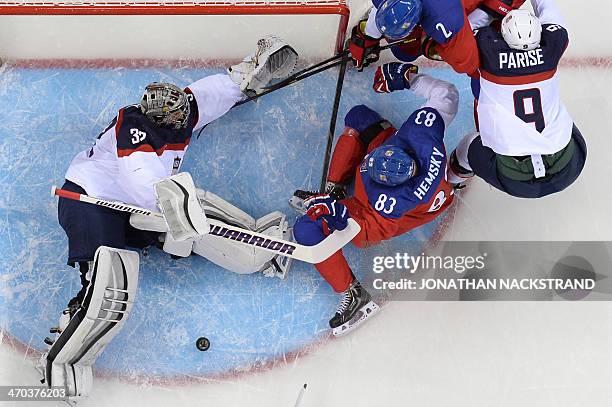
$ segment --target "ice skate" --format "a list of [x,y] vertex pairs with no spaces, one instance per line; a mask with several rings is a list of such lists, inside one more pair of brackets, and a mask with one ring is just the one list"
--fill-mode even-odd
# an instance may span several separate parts
[[357,280],[354,281],[345,292],[334,317],[329,322],[331,328],[334,336],[340,336],[348,333],[379,311],[379,306],[371,299],[371,295],[365,290]]
[[306,213],[306,209],[304,202],[308,199],[318,195],[327,194],[336,199],[341,200],[346,198],[346,187],[347,186],[327,181],[324,192],[308,190],[296,190],[289,200],[289,206],[302,215]]

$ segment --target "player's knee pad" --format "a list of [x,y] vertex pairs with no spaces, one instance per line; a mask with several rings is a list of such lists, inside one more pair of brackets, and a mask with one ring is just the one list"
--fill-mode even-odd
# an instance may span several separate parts
[[48,386],[59,386],[65,388],[68,396],[76,399],[87,396],[92,386],[92,365],[100,354],[122,327],[132,308],[138,281],[139,258],[136,252],[101,246],[96,252],[92,268],[91,282],[88,288],[83,303],[69,321],[43,358],[44,378]]
[[363,147],[367,149],[371,142],[385,130],[393,128],[390,122],[384,119],[375,111],[364,105],[359,105],[352,108],[347,114],[345,118],[345,126],[351,128],[358,132],[358,137]]
[[303,215],[296,220],[293,229],[293,234],[297,243],[308,246],[313,246],[323,241],[326,237],[322,227],[321,220],[312,220],[308,215]]
[[167,253],[174,256],[183,257],[187,257],[192,253],[194,242],[200,237],[185,239],[187,240],[178,241],[172,237],[171,233],[165,233],[163,240],[162,250]]
[[383,121],[383,119],[378,113],[367,106],[362,104],[355,106],[349,110],[345,117],[345,126],[350,127],[356,130],[361,133],[365,131],[368,127],[376,123]]
[[129,218],[129,222],[131,226],[137,229],[146,231],[163,232],[168,232],[168,227],[166,223],[162,217],[157,217],[135,213],[132,213]]

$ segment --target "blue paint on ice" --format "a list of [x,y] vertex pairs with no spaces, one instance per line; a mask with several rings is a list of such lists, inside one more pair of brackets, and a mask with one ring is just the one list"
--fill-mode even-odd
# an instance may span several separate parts
[[[51,184],[61,184],[68,165],[76,153],[91,146],[96,135],[105,127],[121,106],[138,102],[142,88],[151,81],[169,81],[184,85],[220,69],[8,69],[0,74],[0,225],[0,327],[35,349],[43,349],[42,339],[56,322],[60,311],[79,288],[78,272],[66,266],[67,241],[56,220],[56,201],[49,194]],[[339,299],[311,266],[300,263],[295,264],[286,282],[257,275],[234,275],[197,256],[176,261],[155,250],[142,260],[137,301],[125,327],[97,361],[97,367],[123,374],[165,375],[222,373],[231,369],[246,369],[300,349],[327,333],[327,323]],[[275,209],[291,214],[285,202],[295,188],[315,188],[319,183],[336,78],[334,72],[327,72],[235,109],[205,129],[201,138],[192,142],[183,169],[191,172],[198,186],[216,193],[258,218]],[[372,69],[363,73],[347,72],[336,134],[341,131],[343,116],[354,104],[366,103],[398,126],[422,101],[408,91],[378,96],[369,87]],[[473,129],[469,81],[446,69],[430,70],[433,75],[456,83],[463,99],[459,115],[448,131],[447,149],[453,148],[461,135]],[[430,224],[399,238],[409,240],[428,240],[436,225]],[[212,344],[209,352],[199,352],[193,344],[198,336],[208,336]],[[358,275],[359,252],[351,247],[346,252]]]

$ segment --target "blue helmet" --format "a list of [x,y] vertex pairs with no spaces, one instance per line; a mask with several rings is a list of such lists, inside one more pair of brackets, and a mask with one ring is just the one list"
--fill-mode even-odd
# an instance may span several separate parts
[[420,21],[422,13],[422,7],[421,0],[384,0],[380,5],[375,16],[375,20],[377,27],[382,34],[386,37],[393,40],[398,40],[404,38],[410,34],[414,28]]
[[416,163],[412,157],[402,149],[396,146],[390,145],[384,145],[377,148],[371,152],[367,160],[367,171],[372,180],[384,185],[391,186],[395,186],[403,183],[416,174]]

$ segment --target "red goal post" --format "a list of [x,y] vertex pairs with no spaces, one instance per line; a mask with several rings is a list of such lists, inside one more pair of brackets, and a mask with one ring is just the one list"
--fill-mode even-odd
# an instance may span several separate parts
[[[339,53],[343,48],[349,21],[350,11],[345,0],[309,0],[297,1],[253,0],[222,1],[212,0],[177,1],[148,1],[144,0],[104,1],[93,0],[89,1],[53,1],[49,0],[31,1],[24,0],[20,1],[5,1],[0,4],[0,16],[304,16],[308,15],[317,16],[338,16],[338,22],[335,41],[335,51]],[[304,35],[308,35],[308,27],[304,27]]]

